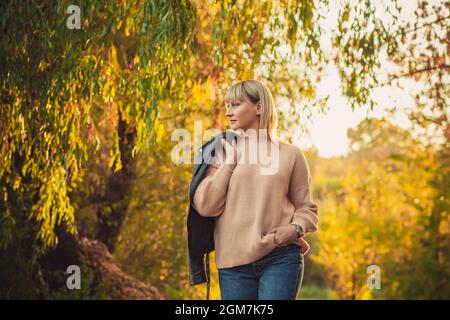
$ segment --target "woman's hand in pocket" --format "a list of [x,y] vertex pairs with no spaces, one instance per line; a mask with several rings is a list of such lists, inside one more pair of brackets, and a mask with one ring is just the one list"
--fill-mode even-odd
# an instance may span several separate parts
[[274,239],[274,243],[279,247],[288,245],[294,242],[297,238],[297,233],[294,225],[286,225],[288,226],[283,226],[277,227],[271,230],[269,233],[273,233],[275,234]]

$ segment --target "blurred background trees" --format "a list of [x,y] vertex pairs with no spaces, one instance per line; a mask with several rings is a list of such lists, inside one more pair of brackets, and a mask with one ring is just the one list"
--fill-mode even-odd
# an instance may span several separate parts
[[[349,133],[352,148],[357,149],[346,158],[338,159],[341,170],[333,172],[325,168],[330,166],[330,160],[320,160],[316,170],[316,176],[324,178],[320,181],[321,197],[324,198],[321,230],[318,234],[319,252],[311,258],[324,267],[328,285],[333,288],[335,297],[342,299],[367,299],[372,298],[395,299],[411,299],[444,298],[449,296],[448,285],[444,279],[448,279],[450,267],[448,261],[449,220],[448,211],[442,209],[448,195],[448,177],[442,176],[443,171],[439,164],[438,156],[430,147],[411,137],[410,133],[390,123],[386,119],[376,120],[371,119],[362,123]],[[371,290],[367,285],[367,267],[373,264],[381,268],[381,290]],[[436,182],[447,179],[447,186],[438,187]]]

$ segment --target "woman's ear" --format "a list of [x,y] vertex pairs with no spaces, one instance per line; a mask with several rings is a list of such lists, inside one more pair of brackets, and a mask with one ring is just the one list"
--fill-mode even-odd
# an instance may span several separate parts
[[258,102],[256,108],[257,108],[256,113],[258,115],[262,114],[261,113],[261,104],[262,103]]

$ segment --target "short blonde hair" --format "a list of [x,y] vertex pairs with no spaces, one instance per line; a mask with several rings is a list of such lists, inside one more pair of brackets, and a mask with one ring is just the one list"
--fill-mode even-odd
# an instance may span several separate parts
[[243,80],[233,84],[231,88],[229,88],[225,95],[224,99],[227,104],[233,101],[244,101],[246,98],[255,104],[259,102],[261,103],[261,109],[259,127],[266,129],[268,137],[272,140],[277,139],[276,131],[278,124],[278,115],[275,106],[272,94],[266,84],[258,80],[250,79],[252,80]]

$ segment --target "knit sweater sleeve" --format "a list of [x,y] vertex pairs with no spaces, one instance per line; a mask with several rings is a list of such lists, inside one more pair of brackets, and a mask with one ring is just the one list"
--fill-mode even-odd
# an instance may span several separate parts
[[205,177],[198,186],[195,192],[193,200],[193,206],[201,216],[210,217],[215,217],[221,215],[224,211],[229,181],[234,170],[227,164],[220,164],[215,161],[208,166]]
[[292,172],[289,185],[289,192],[288,196],[295,207],[295,211],[291,223],[300,225],[305,233],[310,232],[314,232],[318,230],[318,206],[313,200],[311,184],[312,184],[312,180],[308,163],[305,156],[301,150],[302,149],[297,148],[296,155],[294,161]]

